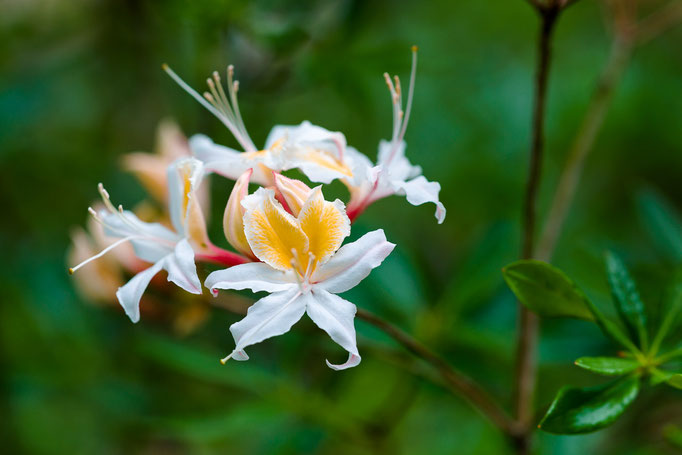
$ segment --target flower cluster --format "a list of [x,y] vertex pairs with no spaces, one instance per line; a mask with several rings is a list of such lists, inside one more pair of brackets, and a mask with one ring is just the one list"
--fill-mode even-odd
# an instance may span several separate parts
[[[189,293],[202,294],[202,284],[195,264],[205,261],[227,267],[210,273],[203,283],[215,297],[220,289],[265,291],[270,294],[251,305],[245,318],[229,327],[237,345],[225,359],[247,360],[246,347],[288,331],[305,313],[349,354],[346,362],[337,366],[326,361],[332,369],[345,369],[360,363],[354,327],[355,305],[336,295],[356,286],[389,255],[395,245],[387,241],[382,228],[368,233],[351,243],[342,244],[350,234],[352,222],[372,203],[391,194],[404,195],[412,205],[435,202],[437,222],[442,223],[446,212],[438,197],[440,184],[428,181],[405,156],[405,133],[413,100],[416,64],[415,47],[405,110],[399,78],[385,75],[393,107],[393,129],[390,141],[380,141],[377,165],[348,144],[344,135],[304,122],[296,126],[274,126],[262,149],[255,146],[245,127],[237,101],[238,84],[229,65],[225,88],[217,71],[207,80],[208,91],[200,95],[164,64],[169,76],[223,123],[241,146],[241,152],[215,143],[201,134],[185,140],[166,141],[159,155],[131,154],[124,163],[168,210],[149,223],[142,215],[113,204],[107,190],[100,184],[101,208],[88,210],[99,227],[91,229],[98,244],[106,247],[69,270],[73,272],[121,245],[129,250],[117,257],[134,276],[115,291],[116,298],[133,323],[140,319],[140,299],[154,277],[164,269],[168,280]],[[202,206],[206,204],[205,177],[213,173],[236,181],[223,213],[224,234],[234,252],[213,245],[208,236]],[[101,293],[120,280],[121,270],[105,268],[109,275],[91,273],[89,290]],[[348,203],[325,200],[322,186],[338,179],[346,185],[350,194]],[[82,259],[93,247],[82,232],[74,240],[78,256]],[[315,186],[284,176],[284,172],[297,168]],[[249,194],[249,183],[261,186]]]

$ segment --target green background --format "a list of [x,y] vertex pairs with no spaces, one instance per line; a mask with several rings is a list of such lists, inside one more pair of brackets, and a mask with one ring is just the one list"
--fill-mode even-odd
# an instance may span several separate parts
[[[381,73],[399,74],[406,85],[412,43],[420,46],[415,103],[406,138],[409,158],[442,185],[441,199],[449,211],[444,225],[436,225],[432,204],[413,208],[400,196],[380,201],[357,220],[353,235],[381,227],[398,247],[381,268],[344,297],[395,322],[481,382],[506,404],[510,405],[516,309],[513,296],[503,284],[500,268],[518,257],[520,204],[527,174],[532,85],[537,19],[523,0],[393,1],[272,1],[5,0],[0,2],[0,249],[4,259],[0,267],[0,425],[3,453],[67,453],[506,454],[506,443],[491,425],[462,401],[426,379],[433,373],[363,321],[356,321],[362,365],[339,374],[325,367],[323,359],[340,360],[344,353],[306,319],[289,333],[251,348],[251,361],[222,366],[216,361],[233,348],[228,326],[240,317],[217,308],[196,332],[182,337],[165,324],[145,319],[135,326],[118,311],[90,305],[77,294],[65,269],[70,229],[85,222],[87,206],[97,197],[96,184],[103,181],[116,200],[129,207],[146,197],[138,182],[119,168],[121,154],[153,148],[155,128],[161,118],[175,118],[187,134],[206,133],[222,144],[235,145],[226,128],[178,88],[159,68],[164,61],[198,89],[210,72],[233,62],[240,83],[241,109],[251,136],[260,145],[273,124],[296,124],[305,120],[345,133],[350,143],[374,159],[378,141],[391,135],[390,101]],[[637,50],[621,82],[587,168],[554,260],[604,309],[609,299],[602,253],[611,248],[623,255],[640,284],[644,299],[654,307],[660,302],[662,287],[680,267],[682,252],[663,241],[641,209],[652,191],[674,208],[682,206],[682,28],[675,29]],[[540,199],[541,214],[545,209],[610,45],[601,2],[582,0],[565,13],[557,28],[547,116],[547,153]],[[540,435],[536,451],[543,454],[675,454],[661,434],[666,423],[682,423],[681,392],[660,387],[646,390],[618,424],[600,433],[575,437]],[[602,381],[571,364],[582,355],[614,355],[614,348],[591,324],[548,320],[541,333],[538,406],[544,409],[562,384],[591,385]],[[213,215],[218,221],[231,186],[213,178]],[[210,227],[215,242],[225,246],[219,222]]]

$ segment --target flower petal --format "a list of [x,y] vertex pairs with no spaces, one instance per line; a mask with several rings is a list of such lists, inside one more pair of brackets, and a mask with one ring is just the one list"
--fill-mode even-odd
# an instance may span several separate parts
[[346,139],[342,133],[329,131],[304,120],[299,126],[286,126],[280,125],[273,128],[266,142],[266,150],[281,150],[283,160],[281,164],[283,170],[298,168],[313,182],[330,183],[333,179],[352,177],[352,171],[343,160],[346,147]]
[[246,211],[244,218],[245,234],[252,251],[258,259],[279,270],[287,270],[292,268],[292,260],[296,258],[292,252],[293,249],[300,258],[308,249],[308,239],[301,228],[297,219],[283,209],[280,203],[275,200],[274,191],[270,189],[260,188],[255,193],[243,199],[242,204]]
[[194,252],[187,239],[183,239],[176,245],[174,254],[167,256],[164,263],[163,268],[168,271],[168,280],[174,283],[183,289],[194,294],[201,294],[201,284],[197,274],[194,258]]
[[134,323],[138,322],[140,318],[139,303],[142,295],[148,286],[151,280],[163,267],[165,257],[150,267],[136,275],[123,286],[117,290],[116,295],[126,314]]
[[190,146],[195,157],[203,162],[207,173],[210,172],[216,173],[233,180],[237,180],[243,173],[249,169],[253,169],[252,182],[264,185],[271,185],[271,170],[263,164],[275,165],[271,162],[274,158],[269,154],[262,152],[251,152],[243,153],[227,147],[214,143],[211,139],[204,135],[195,135],[189,139]]
[[366,234],[356,241],[343,246],[327,263],[320,266],[313,276],[313,280],[319,288],[332,293],[340,293],[351,289],[368,276],[372,269],[378,267],[393,249],[395,244],[387,242],[383,229],[379,229]]
[[247,241],[244,231],[243,219],[245,210],[241,204],[242,199],[247,196],[249,180],[252,174],[252,169],[249,169],[241,175],[234,185],[226,206],[223,219],[223,227],[226,238],[230,244],[239,252],[248,256],[248,257],[255,258]]
[[342,162],[337,159],[328,151],[305,146],[287,150],[286,169],[298,168],[309,179],[313,182],[328,184],[337,179],[352,178],[353,174],[350,168]]
[[136,256],[144,261],[153,263],[158,261],[173,251],[174,245],[180,239],[178,235],[159,223],[149,223],[141,221],[134,213],[127,211],[112,213],[105,210],[100,210],[99,217],[103,220],[104,228],[104,235],[111,237],[117,237],[121,238],[130,236],[135,237],[131,242]]
[[274,293],[254,303],[249,309],[245,318],[231,326],[230,330],[235,340],[236,346],[230,357],[239,360],[245,360],[244,348],[262,341],[268,338],[286,333],[305,313],[305,303],[297,286],[287,291]]
[[342,202],[338,200],[331,202],[325,201],[321,191],[321,186],[314,188],[301,210],[298,216],[301,227],[309,239],[309,250],[320,263],[324,263],[330,256],[336,252],[350,232],[350,222]]
[[431,202],[436,203],[436,209],[435,216],[440,224],[444,221],[446,214],[446,210],[444,206],[439,200],[438,196],[440,189],[440,184],[437,182],[430,182],[423,176],[419,176],[407,182],[400,182],[399,186],[398,194],[405,194],[409,203],[416,206],[424,203]]
[[178,234],[189,237],[201,248],[207,248],[210,243],[206,230],[205,220],[197,196],[197,192],[201,184],[204,173],[204,167],[202,162],[194,158],[182,158],[177,160],[168,168],[169,202],[169,208],[172,222]]
[[276,173],[274,177],[276,188],[283,198],[289,210],[294,216],[298,216],[302,208],[312,191],[306,184],[298,180],[288,178],[278,173]]
[[284,272],[274,269],[267,264],[258,262],[259,263],[249,263],[237,265],[226,269],[212,272],[205,280],[204,285],[209,288],[214,295],[217,289],[231,289],[235,290],[250,289],[255,292],[263,291],[272,292],[276,292],[288,290],[291,286],[296,286],[296,280],[291,271]]
[[361,359],[357,349],[354,322],[356,310],[355,305],[341,298],[322,289],[314,289],[311,293],[302,296],[306,303],[306,312],[316,325],[329,334],[332,339],[349,353],[349,359],[345,364],[339,365],[331,364],[327,359],[327,365],[331,368],[337,370],[349,368],[360,363]]
[[412,165],[405,155],[406,143],[402,140],[398,145],[381,139],[379,148],[377,164],[383,167],[390,180],[396,180],[403,181],[417,176],[421,174],[421,167]]

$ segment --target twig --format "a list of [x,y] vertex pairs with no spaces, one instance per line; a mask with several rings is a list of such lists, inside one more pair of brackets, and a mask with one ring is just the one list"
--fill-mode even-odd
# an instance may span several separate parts
[[[529,166],[529,172],[523,208],[521,257],[525,259],[533,257],[533,247],[536,223],[536,202],[540,181],[544,148],[544,127],[547,91],[547,84],[550,66],[552,34],[564,2],[560,3],[555,0],[545,6],[536,8],[540,21],[540,32],[539,36],[532,125],[532,139]],[[515,392],[515,407],[517,422],[522,430],[514,439],[518,453],[523,454],[529,453],[532,430],[533,407],[537,365],[536,350],[538,335],[538,317],[519,303],[519,327],[517,341],[517,362]]]
[[635,47],[645,43],[682,21],[682,1],[675,0],[651,14],[637,25],[634,10],[630,8],[614,8],[616,30],[609,57],[602,71],[582,122],[561,173],[558,184],[537,249],[536,258],[549,262],[551,258],[576,192],[586,158],[592,149],[597,136],[602,126],[615,89],[625,69]]
[[[542,24],[540,37],[533,126],[533,137],[529,181],[525,200],[522,257],[535,257],[542,260],[550,260],[557,240],[576,191],[585,160],[603,123],[613,93],[635,45],[645,42],[682,20],[682,2],[674,1],[650,16],[637,27],[634,17],[635,10],[627,1],[615,2],[616,12],[616,34],[608,60],[601,74],[595,91],[562,173],[537,249],[533,252],[533,240],[535,217],[535,199],[539,181],[543,144],[543,123],[547,76],[550,54],[550,41],[552,29],[561,10],[574,2],[562,0],[552,16],[552,9],[547,7],[537,8]],[[518,347],[517,392],[517,418],[522,430],[516,441],[519,454],[529,454],[533,419],[532,406],[536,369],[535,356],[538,326],[537,318],[522,307]]]
[[646,18],[641,21],[637,27],[636,36],[638,46],[643,44],[654,38],[673,26],[678,25],[682,19],[682,2],[678,0],[672,0],[667,5],[652,13]]
[[632,50],[632,40],[625,37],[617,37],[613,42],[609,57],[600,77],[584,118],[561,174],[540,240],[537,249],[537,258],[546,261],[550,260],[577,188],[586,157],[592,148],[597,135],[602,126],[616,85],[626,65]]
[[380,329],[413,354],[436,369],[450,390],[455,394],[468,401],[472,406],[478,410],[502,431],[506,434],[514,437],[518,434],[519,428],[515,421],[507,414],[501,406],[496,403],[484,389],[470,378],[452,367],[446,361],[400,329],[379,317],[363,309],[358,309],[356,316]]

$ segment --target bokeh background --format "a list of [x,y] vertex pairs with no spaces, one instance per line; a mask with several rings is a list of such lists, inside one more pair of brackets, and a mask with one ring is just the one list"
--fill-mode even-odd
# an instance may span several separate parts
[[[374,159],[378,140],[390,136],[390,100],[381,74],[385,71],[408,78],[412,43],[420,46],[416,94],[407,138],[409,158],[422,166],[427,177],[440,182],[449,217],[440,227],[433,217],[433,206],[412,207],[399,197],[380,201],[358,220],[353,235],[381,226],[398,246],[385,264],[345,297],[395,322],[481,382],[509,406],[516,311],[514,298],[504,285],[499,269],[518,256],[520,204],[526,175],[537,20],[523,0],[352,1],[2,0],[0,4],[0,252],[0,394],[2,452],[15,453],[445,454],[503,454],[508,450],[504,439],[476,411],[428,380],[431,372],[362,320],[356,322],[363,363],[340,374],[325,367],[323,358],[342,359],[345,354],[309,321],[302,321],[289,333],[250,349],[252,361],[221,366],[217,360],[233,348],[228,326],[241,317],[221,308],[208,308],[207,319],[192,330],[179,330],[166,320],[149,317],[134,325],[114,306],[95,305],[79,295],[66,271],[71,228],[86,223],[86,207],[97,197],[96,184],[103,181],[116,200],[130,207],[147,197],[138,181],[120,169],[120,156],[135,150],[152,150],[158,121],[173,117],[187,134],[204,133],[225,144],[235,145],[226,128],[179,89],[159,68],[166,61],[195,88],[213,71],[235,63],[243,115],[254,142],[261,144],[272,125],[309,121],[345,133],[350,143]],[[616,93],[554,258],[603,308],[609,299],[602,257],[607,247],[621,253],[639,280],[645,300],[655,309],[665,284],[682,264],[682,238],[661,231],[653,218],[662,205],[669,214],[682,208],[682,28],[671,30],[637,50]],[[558,27],[549,96],[546,158],[540,203],[544,210],[609,48],[610,38],[601,1],[582,0],[565,13]],[[537,454],[676,454],[662,433],[668,423],[682,423],[681,392],[659,388],[647,390],[616,426],[592,435],[569,437],[539,435]],[[614,348],[590,324],[551,320],[543,325],[538,407],[546,406],[562,384],[591,385],[602,380],[571,365],[575,357],[614,353]],[[231,183],[212,179],[213,239],[225,246],[219,222]],[[174,299],[158,297],[171,310],[181,304]]]

